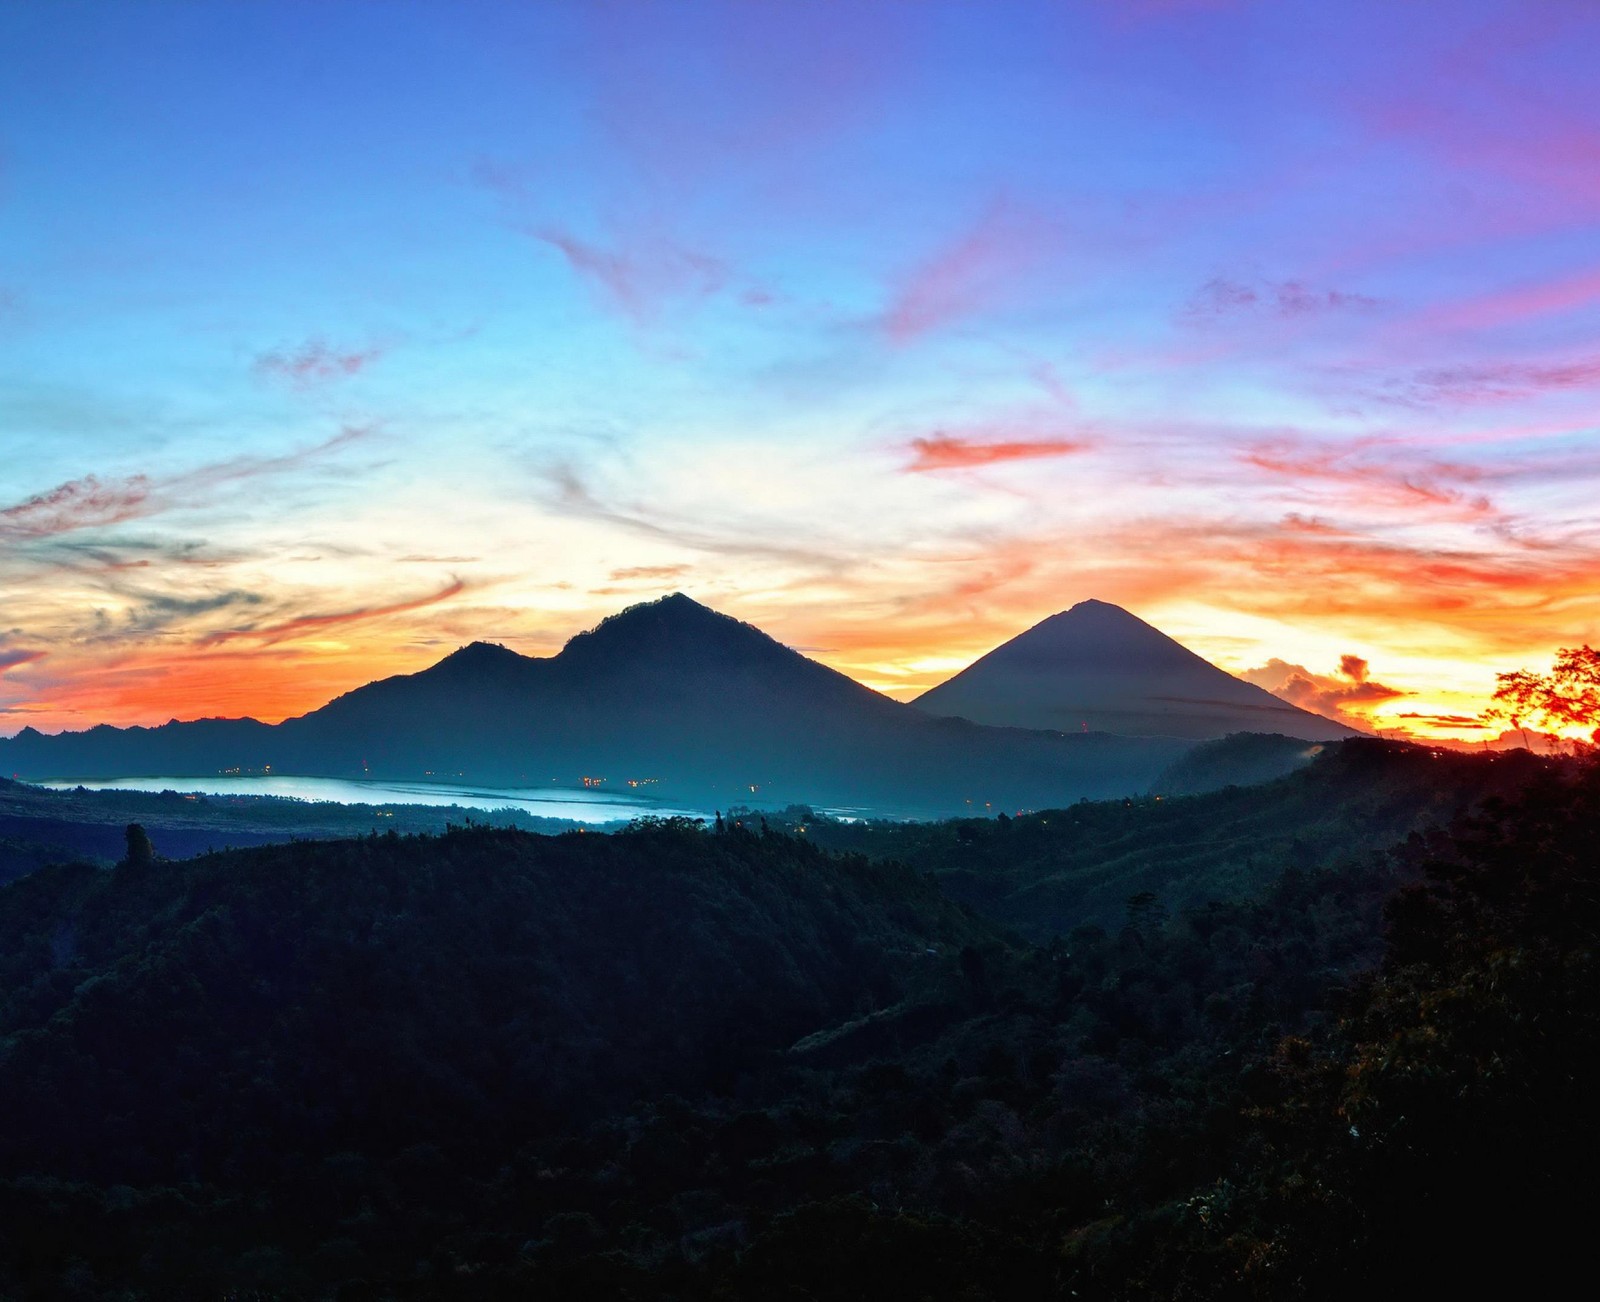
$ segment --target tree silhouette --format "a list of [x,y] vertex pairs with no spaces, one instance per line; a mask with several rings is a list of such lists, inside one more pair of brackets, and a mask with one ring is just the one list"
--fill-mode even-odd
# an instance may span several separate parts
[[131,868],[142,868],[150,866],[154,862],[155,854],[153,844],[142,825],[134,823],[126,827],[126,854],[125,863]]
[[1574,726],[1590,730],[1591,740],[1600,744],[1600,652],[1587,646],[1560,649],[1550,673],[1542,674],[1527,669],[1498,674],[1496,688],[1484,718],[1504,720],[1523,731],[1525,746],[1528,742],[1526,727],[1531,722],[1550,732]]

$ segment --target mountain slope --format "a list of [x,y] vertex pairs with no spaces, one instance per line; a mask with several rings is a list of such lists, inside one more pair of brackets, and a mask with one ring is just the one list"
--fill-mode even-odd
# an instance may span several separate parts
[[[724,806],[739,800],[869,805],[881,811],[919,814],[1051,805],[1142,790],[1187,747],[1173,739],[1070,735],[983,726],[961,719],[940,719],[880,695],[778,643],[754,628],[677,594],[624,611],[574,639],[554,658],[529,658],[489,644],[470,645],[424,671],[368,684],[308,714],[273,727],[250,722],[171,725],[133,737],[113,729],[0,742],[0,771],[39,777],[172,773],[179,759],[188,774],[271,764],[273,772],[403,779],[459,777],[494,785],[576,785],[585,778],[640,785],[640,792]],[[205,727],[207,745],[189,744],[187,729]]]
[[995,649],[955,676],[916,699],[918,708],[943,716],[959,716],[990,725],[1209,739],[1237,732],[1275,733],[1306,740],[1329,740],[1357,735],[1353,729],[1300,709],[1255,686],[1229,675],[1121,607],[1088,599],[1045,620]]
[[1258,896],[1291,867],[1309,872],[1356,862],[1429,827],[1448,825],[1458,814],[1491,797],[1508,798],[1541,776],[1562,772],[1561,762],[1519,751],[1498,755],[1464,754],[1366,737],[1326,746],[1296,771],[1256,787],[1233,786],[1196,795],[1090,803],[1013,819],[912,824],[812,824],[806,835],[825,848],[863,852],[900,862],[933,876],[950,896],[1037,942],[1088,923],[1114,929],[1124,925],[1129,899],[1148,891],[1160,907],[1172,910]]

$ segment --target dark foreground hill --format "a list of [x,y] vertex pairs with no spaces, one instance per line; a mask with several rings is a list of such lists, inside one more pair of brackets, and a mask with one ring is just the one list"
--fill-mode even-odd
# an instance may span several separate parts
[[1347,1298],[1459,1290],[1470,1280],[1537,1292],[1588,1249],[1571,1217],[1598,1152],[1584,1064],[1600,1052],[1595,965],[1600,769],[1542,761],[1522,772],[1523,789],[1472,822],[1407,839],[1396,852],[1283,875],[1254,900],[1160,913],[1136,897],[1118,928],[1081,927],[1044,947],[1008,942],[941,901],[921,873],[825,855],[797,838],[672,827],[549,839],[496,830],[239,851],[186,863],[45,869],[0,891],[0,1292],[19,1297],[850,1299]]
[[1043,621],[990,652],[952,678],[918,697],[915,704],[928,712],[1002,726],[1216,739],[1239,732],[1277,734],[1308,740],[1331,740],[1357,735],[1353,729],[1297,707],[1214,666],[1157,629],[1116,605],[1088,599]]
[[47,736],[28,729],[0,745],[0,771],[35,777],[195,775],[231,769],[347,777],[460,779],[502,786],[605,783],[717,808],[752,799],[868,806],[890,813],[954,813],[970,807],[1025,808],[1140,791],[1187,748],[1183,741],[986,727],[961,720],[936,718],[880,694],[681,594],[629,609],[571,640],[558,656],[532,659],[491,644],[472,644],[424,671],[368,684],[307,715],[272,726],[250,721],[215,720]]

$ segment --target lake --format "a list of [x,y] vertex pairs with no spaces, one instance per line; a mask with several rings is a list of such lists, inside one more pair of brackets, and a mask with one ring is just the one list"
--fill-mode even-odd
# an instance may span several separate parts
[[710,811],[686,809],[616,792],[559,788],[496,788],[457,784],[264,775],[254,776],[173,777],[167,776],[38,782],[39,786],[69,791],[81,787],[98,790],[171,791],[222,796],[277,797],[304,801],[382,806],[394,804],[444,807],[455,806],[484,811],[513,808],[541,817],[600,824],[648,816],[710,818]]

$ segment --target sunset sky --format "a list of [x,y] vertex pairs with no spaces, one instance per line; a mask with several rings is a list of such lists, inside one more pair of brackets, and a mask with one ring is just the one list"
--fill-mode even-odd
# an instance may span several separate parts
[[1121,1],[1114,3],[44,3],[0,6],[0,735],[222,714],[281,719],[373,678],[420,668],[474,638],[541,655],[624,605],[681,589],[884,691],[912,696],[1029,625],[1088,596],[1122,604],[1226,668],[1327,710],[1343,705],[1387,728],[1467,738],[1497,670],[1548,666],[1556,648],[1600,640],[1600,4]]

